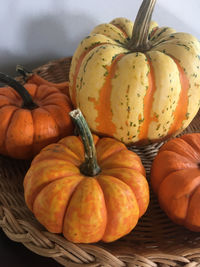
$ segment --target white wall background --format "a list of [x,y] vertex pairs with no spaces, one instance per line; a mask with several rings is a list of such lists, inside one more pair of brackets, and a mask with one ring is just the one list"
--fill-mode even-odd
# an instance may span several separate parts
[[[101,23],[108,22],[116,17],[125,17],[134,20],[142,0],[53,0],[0,0],[1,5],[0,10],[0,71],[15,75],[15,68],[16,64],[22,64],[30,69],[53,59],[64,57],[72,55],[81,39],[90,33],[93,27]],[[169,26],[175,28],[177,31],[188,32],[200,39],[200,0],[158,0],[153,15],[153,20],[157,21],[160,26]]]

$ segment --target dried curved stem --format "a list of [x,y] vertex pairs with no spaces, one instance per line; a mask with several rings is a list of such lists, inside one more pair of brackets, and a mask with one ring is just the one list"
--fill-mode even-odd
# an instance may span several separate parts
[[150,47],[149,48],[148,37],[150,24],[152,15],[156,1],[157,0],[143,0],[143,1],[138,12],[134,25],[132,35],[132,37],[129,43],[128,44],[128,49],[130,49],[132,51],[147,51]]
[[100,167],[98,165],[96,155],[96,150],[94,144],[92,135],[88,126],[79,108],[75,110],[71,111],[69,114],[74,122],[77,128],[83,142],[85,151],[85,162],[81,165],[80,170],[82,174],[89,176],[93,176],[97,175],[100,171]]

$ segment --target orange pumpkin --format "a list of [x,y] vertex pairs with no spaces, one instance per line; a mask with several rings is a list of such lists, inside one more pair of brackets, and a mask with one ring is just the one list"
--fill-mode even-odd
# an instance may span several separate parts
[[40,152],[34,159],[24,179],[24,186],[25,200],[28,207],[32,211],[39,222],[47,228],[50,232],[57,233],[63,233],[66,239],[76,243],[87,243],[96,242],[100,240],[107,242],[113,241],[127,234],[134,228],[137,223],[139,218],[145,213],[149,202],[149,189],[147,181],[145,177],[145,171],[140,159],[134,152],[128,150],[124,144],[112,138],[104,138],[100,139],[96,136],[92,136],[80,112],[76,110],[71,115],[75,119],[83,141],[78,136],[69,136],[64,138],[57,143],[49,145]]
[[194,231],[200,231],[200,209],[199,205],[200,201],[200,133],[194,133],[192,134],[186,134],[178,138],[172,139],[162,146],[153,163],[151,173],[151,183],[153,188],[159,199],[160,206],[173,221],[178,224],[183,225],[187,228]]
[[59,91],[56,87],[45,84],[39,85],[31,83],[23,86],[20,83],[4,74],[0,73],[0,82],[3,82],[12,87],[4,87],[0,88],[0,153],[14,158],[23,159],[31,158],[39,152],[44,146],[57,141],[64,136],[72,134],[73,130],[73,125],[70,117],[68,113],[72,109],[70,101],[68,97]]
[[59,89],[61,92],[65,94],[69,97],[69,82],[67,81],[58,83],[54,83],[47,80],[42,77],[38,74],[30,71],[26,69],[22,66],[21,65],[17,65],[16,69],[23,77],[26,83],[29,83],[39,85],[37,86],[43,85],[47,85],[51,87],[55,87]]

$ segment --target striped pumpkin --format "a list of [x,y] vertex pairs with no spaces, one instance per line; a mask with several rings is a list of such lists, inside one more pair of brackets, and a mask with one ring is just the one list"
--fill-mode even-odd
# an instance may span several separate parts
[[137,15],[135,23],[125,18],[117,18],[107,24],[98,25],[79,45],[73,57],[70,72],[70,96],[75,107],[79,107],[83,113],[92,131],[100,135],[111,136],[127,144],[143,144],[164,139],[170,136],[175,136],[187,127],[198,111],[200,104],[200,45],[198,40],[190,34],[177,32],[173,29],[168,27],[159,27],[155,22],[151,22],[151,16],[156,0],[144,0]]

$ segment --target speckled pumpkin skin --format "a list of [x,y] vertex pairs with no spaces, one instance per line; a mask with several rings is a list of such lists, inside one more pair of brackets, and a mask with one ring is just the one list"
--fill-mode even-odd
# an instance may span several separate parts
[[34,159],[24,179],[24,186],[25,200],[27,205],[41,224],[43,224],[50,232],[57,233],[62,233],[69,240],[76,243],[90,243],[102,240],[106,242],[111,242],[129,233],[136,225],[139,219],[146,211],[149,201],[149,189],[147,181],[145,177],[145,171],[140,159],[134,152],[128,150],[122,143],[111,138],[104,138],[100,139],[96,136],[94,136],[98,161],[101,171],[97,176],[91,177],[86,176],[80,173],[79,167],[84,161],[84,148],[82,143],[78,137],[71,136],[61,139],[57,144],[52,144],[43,149]]
[[149,43],[151,47],[149,51],[144,52],[132,52],[126,48],[132,34],[133,22],[123,18],[117,18],[109,23],[98,25],[79,45],[73,57],[70,72],[70,95],[74,106],[80,108],[92,131],[102,135],[112,136],[126,144],[131,144],[135,143],[142,144],[163,139],[170,136],[178,134],[187,127],[198,111],[200,104],[200,45],[198,40],[190,34],[184,33],[176,33],[174,29],[167,27],[160,27],[154,22],[151,23],[149,34]]

